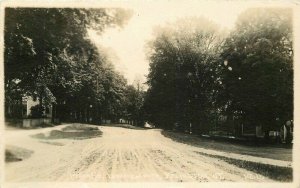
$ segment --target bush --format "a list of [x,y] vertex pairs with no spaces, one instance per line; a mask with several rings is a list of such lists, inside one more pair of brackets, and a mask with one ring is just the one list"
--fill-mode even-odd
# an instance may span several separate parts
[[33,118],[42,118],[44,114],[45,108],[44,106],[38,104],[38,105],[33,106],[30,108],[31,112],[30,117]]

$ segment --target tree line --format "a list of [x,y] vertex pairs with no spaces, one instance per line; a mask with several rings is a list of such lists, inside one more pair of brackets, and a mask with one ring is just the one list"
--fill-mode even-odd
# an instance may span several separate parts
[[66,121],[101,123],[105,118],[117,122],[121,118],[142,126],[146,121],[158,127],[196,133],[207,133],[211,131],[222,130],[239,134],[241,126],[248,127],[262,126],[264,131],[277,130],[287,121],[293,120],[293,53],[292,10],[279,8],[249,9],[239,15],[234,29],[230,31],[222,30],[220,26],[205,18],[199,17],[180,19],[175,22],[156,28],[156,36],[148,45],[148,55],[150,63],[150,69],[147,79],[148,91],[143,90],[140,83],[129,85],[124,77],[115,71],[111,61],[105,50],[98,49],[88,36],[88,29],[96,30],[100,35],[109,27],[122,27],[130,17],[130,11],[122,9],[83,9],[61,8],[6,8],[4,33],[5,113],[6,118],[21,118],[22,97],[29,96],[39,100],[39,104],[33,110],[36,116],[41,116],[47,105],[53,105],[53,117]]
[[99,122],[103,119],[108,119],[116,121],[120,118],[132,119],[136,119],[136,112],[137,98],[130,95],[142,95],[141,91],[134,87],[127,84],[126,80],[123,76],[116,72],[106,52],[98,49],[88,36],[88,29],[96,30],[100,34],[104,32],[106,28],[113,27],[121,27],[126,24],[131,15],[130,11],[122,9],[84,9],[62,8],[5,8],[5,15],[4,39],[5,47],[4,57],[5,77],[5,114],[7,118],[22,118],[22,97],[29,96],[39,100],[39,104],[32,109],[34,116],[42,116],[46,106],[53,105],[53,117],[61,119],[62,121]]
[[147,78],[148,90],[145,96],[144,106],[147,120],[156,126],[166,129],[176,129],[180,131],[190,131],[194,133],[206,134],[211,131],[222,130],[236,134],[240,134],[241,125],[252,128],[259,126],[267,133],[271,130],[278,130],[285,122],[293,120],[293,40],[292,10],[280,8],[252,8],[245,11],[239,15],[234,28],[230,32],[223,30],[215,23],[205,18],[188,18],[179,20],[156,29],[156,38],[150,42],[148,55],[150,63],[150,72]]

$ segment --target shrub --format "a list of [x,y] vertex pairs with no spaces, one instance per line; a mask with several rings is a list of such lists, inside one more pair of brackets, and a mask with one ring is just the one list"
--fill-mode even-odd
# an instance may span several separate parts
[[44,106],[38,104],[38,105],[33,106],[30,108],[31,112],[30,117],[35,118],[42,118],[44,114],[45,108]]

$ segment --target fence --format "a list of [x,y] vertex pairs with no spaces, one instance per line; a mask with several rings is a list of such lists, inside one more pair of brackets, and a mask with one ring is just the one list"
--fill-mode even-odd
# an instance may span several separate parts
[[51,124],[51,120],[52,122],[51,118],[40,118],[36,119],[23,119],[23,127],[28,128],[36,127],[44,124]]

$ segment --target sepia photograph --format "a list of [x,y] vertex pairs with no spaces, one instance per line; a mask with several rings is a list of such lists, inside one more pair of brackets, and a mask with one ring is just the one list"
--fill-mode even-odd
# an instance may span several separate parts
[[1,4],[2,28],[1,91],[3,116],[1,142],[3,153],[3,163],[1,173],[3,187],[23,187],[29,182],[32,188],[37,183],[109,183],[174,183],[179,186],[191,183],[198,186],[202,183],[258,183],[263,187],[269,183],[280,183],[280,187],[300,187],[292,182],[299,181],[299,174],[295,176],[295,151],[296,139],[294,106],[295,54],[295,4],[290,2],[279,4],[273,2],[256,4],[250,2],[234,1],[123,1],[106,5],[98,0],[94,7],[92,3],[54,1],[45,5],[30,3],[6,3]]

